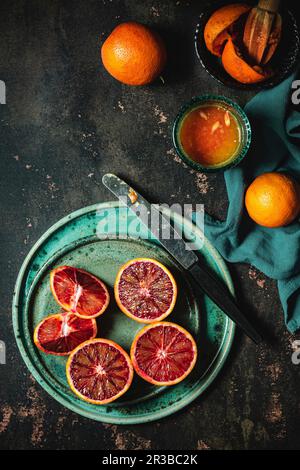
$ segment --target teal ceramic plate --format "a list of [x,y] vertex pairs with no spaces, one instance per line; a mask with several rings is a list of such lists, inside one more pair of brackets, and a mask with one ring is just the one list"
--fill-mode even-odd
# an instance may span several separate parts
[[[234,333],[234,325],[212,302],[193,287],[188,276],[159,245],[156,240],[152,240],[147,229],[140,225],[136,217],[124,207],[119,207],[118,203],[110,202],[84,208],[65,217],[49,229],[40,239],[31,250],[23,264],[17,280],[13,303],[13,322],[16,339],[22,356],[28,368],[40,385],[54,398],[63,405],[81,415],[99,421],[120,424],[141,423],[160,419],[183,408],[204,392],[217,375],[224,363],[231,347]],[[49,272],[55,265],[68,264],[88,270],[101,278],[112,290],[115,277],[120,266],[128,260],[137,257],[148,257],[157,259],[170,268],[178,283],[179,291],[176,307],[167,320],[179,323],[191,332],[197,341],[199,353],[195,370],[181,383],[172,387],[157,387],[147,383],[136,377],[131,388],[120,400],[105,406],[98,406],[83,402],[75,396],[68,386],[65,374],[66,358],[47,355],[37,350],[32,340],[34,328],[43,317],[60,311],[49,289]],[[98,335],[112,339],[129,351],[133,337],[142,325],[130,319],[120,312],[113,300],[108,309],[98,320]],[[233,293],[232,281],[222,259],[205,238],[203,243],[203,234],[189,221],[176,214],[171,214],[175,224],[187,233],[193,232],[196,240],[195,245],[199,247],[208,264],[224,281]]]

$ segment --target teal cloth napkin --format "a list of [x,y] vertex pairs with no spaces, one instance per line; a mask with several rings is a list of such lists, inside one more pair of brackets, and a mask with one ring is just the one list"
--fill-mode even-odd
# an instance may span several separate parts
[[[285,320],[288,330],[293,333],[300,328],[300,224],[298,220],[287,227],[272,229],[259,226],[249,219],[244,206],[244,195],[246,187],[251,183],[254,178],[262,173],[272,171],[286,171],[300,181],[300,114],[292,104],[291,99],[292,82],[296,77],[293,75],[276,87],[270,90],[261,92],[257,95],[246,105],[245,110],[251,122],[253,133],[253,141],[250,152],[239,166],[224,173],[229,203],[227,217],[224,222],[217,221],[206,214],[205,225],[205,234],[212,242],[226,260],[230,262],[244,262],[249,263],[270,277],[277,280],[280,299],[283,307]],[[272,315],[277,312],[268,312]]]

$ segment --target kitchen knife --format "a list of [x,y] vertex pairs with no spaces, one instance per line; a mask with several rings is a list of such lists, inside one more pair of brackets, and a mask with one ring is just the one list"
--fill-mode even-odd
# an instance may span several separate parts
[[[155,216],[157,220],[162,222],[156,226],[152,227],[147,226],[154,237],[158,239],[160,243],[184,269],[188,271],[202,291],[212,299],[214,303],[244,331],[256,344],[262,340],[261,336],[240,310],[233,297],[221,281],[214,277],[201,262],[197,255],[187,247],[187,245],[180,235],[158,208],[157,205],[151,204],[146,200],[125,182],[113,174],[105,174],[102,179],[103,184],[125,205],[135,214],[144,225],[146,225],[142,215],[141,207],[147,211],[148,215]],[[160,227],[167,227],[170,235],[168,239],[162,237]]]

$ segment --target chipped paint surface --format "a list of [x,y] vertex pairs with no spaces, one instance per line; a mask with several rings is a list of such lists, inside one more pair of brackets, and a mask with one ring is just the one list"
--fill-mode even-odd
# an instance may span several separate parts
[[249,445],[250,441],[253,431],[255,425],[254,425],[253,421],[247,418],[241,422],[241,425],[246,449],[247,448],[249,448]]
[[158,124],[163,124],[167,123],[168,119],[165,113],[160,109],[158,105],[156,105],[154,109],[154,113],[156,117],[157,115],[158,120]]
[[[12,408],[8,405],[3,405],[0,412],[0,434],[6,431],[9,425],[13,412]],[[2,414],[2,418],[1,420],[1,416]]]
[[118,103],[118,107],[121,111],[122,113],[126,113],[125,107],[119,99]]
[[196,186],[200,194],[207,194],[209,190],[209,185],[208,176],[204,173],[197,172],[195,175]]
[[272,392],[270,398],[268,407],[266,411],[266,420],[271,423],[277,423],[282,421],[283,417],[283,412],[281,403],[280,398],[280,394],[277,392]]
[[198,440],[197,443],[196,449],[199,450],[208,450],[211,448],[202,440]]
[[185,168],[187,168],[187,166],[178,155],[175,149],[172,148],[166,151],[167,155],[171,157],[173,160],[175,162],[182,165]]
[[150,9],[150,14],[155,17],[159,17],[160,16],[159,9],[157,7],[153,6]]
[[252,281],[256,281],[257,286],[262,289],[264,289],[266,286],[266,279],[263,273],[262,273],[257,270],[252,266],[250,266],[249,269],[248,273],[249,277]]
[[151,449],[151,441],[142,437],[139,435],[130,431],[122,431],[122,429],[115,425],[103,424],[104,427],[111,432],[111,437],[114,442],[114,448],[118,450],[146,450]]
[[21,406],[18,411],[18,418],[28,420],[26,419],[30,418],[32,428],[31,435],[31,442],[33,446],[35,446],[41,443],[43,439],[47,424],[45,419],[47,414],[47,407],[42,401],[36,388],[35,384],[29,387],[27,393],[27,397],[30,403],[30,406]]
[[269,375],[271,379],[273,384],[275,384],[278,380],[281,375],[282,375],[283,369],[281,365],[277,363],[273,363],[275,364],[271,364],[266,367],[266,371]]

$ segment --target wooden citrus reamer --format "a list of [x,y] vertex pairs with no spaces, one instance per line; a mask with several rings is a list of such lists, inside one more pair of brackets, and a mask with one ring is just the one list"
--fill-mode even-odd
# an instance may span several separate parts
[[248,53],[250,57],[257,65],[261,64],[265,64],[270,61],[280,41],[282,28],[282,18],[278,12],[280,4],[280,0],[259,0],[257,7],[252,8],[247,19],[245,27],[243,41]]

